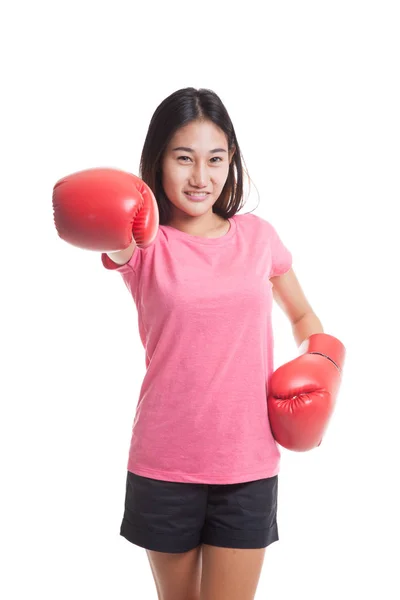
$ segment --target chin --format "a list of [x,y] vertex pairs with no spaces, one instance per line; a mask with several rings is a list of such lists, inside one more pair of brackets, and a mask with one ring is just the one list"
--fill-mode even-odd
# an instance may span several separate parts
[[212,206],[208,201],[201,202],[195,203],[197,202],[192,202],[189,200],[187,200],[184,205],[179,206],[179,208],[185,212],[192,213],[196,214],[197,215],[201,212],[208,212]]

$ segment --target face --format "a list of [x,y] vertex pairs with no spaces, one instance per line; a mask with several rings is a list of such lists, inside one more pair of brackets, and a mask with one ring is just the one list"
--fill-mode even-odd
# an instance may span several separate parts
[[185,220],[189,217],[197,217],[212,213],[212,206],[218,199],[222,191],[228,176],[230,162],[234,152],[228,153],[228,144],[226,136],[223,131],[210,121],[193,121],[176,132],[165,151],[161,164],[162,172],[162,182],[165,193],[172,204],[173,219]]

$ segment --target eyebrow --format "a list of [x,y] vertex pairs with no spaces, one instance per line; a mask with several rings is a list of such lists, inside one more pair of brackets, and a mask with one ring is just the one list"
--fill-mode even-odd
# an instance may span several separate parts
[[[172,151],[184,151],[193,153],[195,151],[191,148],[187,147],[175,147],[177,148],[173,148]],[[226,152],[228,151],[222,148],[216,148],[212,150],[210,150],[210,153],[222,152]]]

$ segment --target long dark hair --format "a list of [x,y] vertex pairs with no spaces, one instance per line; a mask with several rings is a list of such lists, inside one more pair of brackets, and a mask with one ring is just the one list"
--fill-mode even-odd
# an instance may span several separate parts
[[224,105],[216,93],[209,89],[188,87],[176,91],[162,101],[155,111],[151,119],[142,151],[140,162],[140,178],[153,190],[158,206],[160,224],[168,224],[172,215],[171,204],[164,191],[161,180],[161,163],[164,152],[174,133],[180,128],[195,120],[210,120],[224,132],[227,138],[229,151],[236,149],[230,164],[228,176],[223,189],[218,199],[213,206],[213,212],[226,219],[231,217],[243,207],[243,172],[248,176],[247,170],[243,166],[244,162],[232,122]]

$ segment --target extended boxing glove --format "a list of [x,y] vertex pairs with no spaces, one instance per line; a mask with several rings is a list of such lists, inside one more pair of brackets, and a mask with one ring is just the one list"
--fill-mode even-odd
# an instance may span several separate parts
[[124,250],[132,243],[132,235],[138,247],[146,247],[152,243],[158,231],[159,221],[158,207],[151,189],[137,176],[120,170],[108,168],[95,168],[74,173],[59,180],[53,188],[53,201],[54,221],[58,234],[64,241],[84,249],[106,252]]
[[345,349],[343,345],[336,337],[323,333],[312,335],[300,345],[301,355],[278,368],[271,376],[268,388],[268,413],[272,433],[276,441],[282,446],[290,450],[299,451],[307,451],[319,446],[333,412],[341,381],[341,376],[345,358]]

